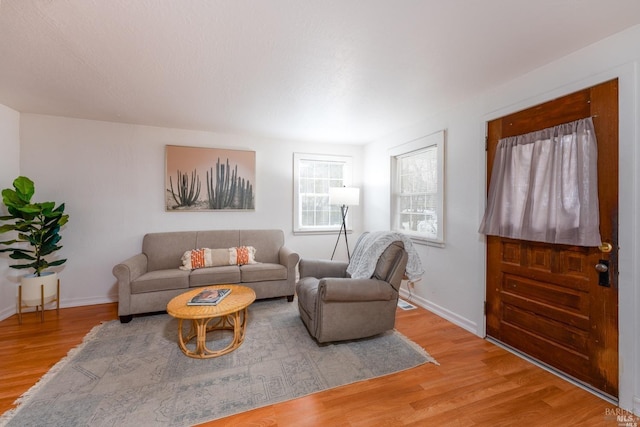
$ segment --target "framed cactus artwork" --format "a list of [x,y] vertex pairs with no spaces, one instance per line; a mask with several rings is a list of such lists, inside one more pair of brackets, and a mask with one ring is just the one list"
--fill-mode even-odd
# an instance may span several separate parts
[[255,211],[255,151],[251,151],[167,145],[165,155],[166,170],[165,175],[165,203],[166,211],[178,212],[183,211],[217,211],[221,210],[246,211]]

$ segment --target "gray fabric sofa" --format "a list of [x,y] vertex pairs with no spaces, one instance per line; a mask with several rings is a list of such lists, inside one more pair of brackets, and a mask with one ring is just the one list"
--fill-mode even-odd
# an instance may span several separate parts
[[[121,322],[125,323],[131,321],[133,315],[165,310],[168,302],[174,297],[195,287],[219,284],[241,284],[255,290],[257,299],[286,296],[289,302],[293,301],[295,291],[296,271],[299,255],[284,246],[284,234],[282,230],[206,230],[202,231],[167,232],[145,234],[141,252],[116,265],[113,269],[113,274],[117,278],[119,295],[118,312]],[[252,245],[255,249],[255,264],[218,266],[186,270],[180,269],[183,254],[187,251],[202,248],[221,249]]]
[[341,261],[306,259],[300,260],[299,269],[300,277],[296,286],[299,314],[309,333],[320,343],[363,338],[379,334],[395,327],[395,316],[400,286],[409,257],[402,241],[394,241],[384,251],[377,261],[375,269],[371,278],[353,279],[347,271],[348,263]]

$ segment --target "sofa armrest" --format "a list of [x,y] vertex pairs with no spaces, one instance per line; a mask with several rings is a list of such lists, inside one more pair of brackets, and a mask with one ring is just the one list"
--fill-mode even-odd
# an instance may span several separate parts
[[121,321],[125,323],[131,320],[131,282],[147,272],[148,260],[146,254],[140,253],[114,266],[112,272],[118,281],[118,311]]
[[284,266],[285,266],[289,269],[295,269],[295,267],[298,263],[300,259],[299,254],[284,246],[279,249],[279,263]]
[[118,280],[122,284],[129,284],[138,277],[147,272],[147,256],[142,253],[135,255],[113,267],[112,273]]
[[322,300],[326,302],[345,302],[368,301],[388,301],[394,299],[397,293],[388,282],[376,279],[327,278],[326,278],[319,281],[319,295]]
[[349,263],[342,261],[338,261],[319,259],[301,259],[299,266],[300,278],[306,277],[325,278],[331,277],[338,278],[346,278],[346,270]]
[[287,273],[287,299],[290,303],[294,300],[296,281],[296,267],[300,259],[299,254],[284,246],[279,249],[279,263],[287,268]]

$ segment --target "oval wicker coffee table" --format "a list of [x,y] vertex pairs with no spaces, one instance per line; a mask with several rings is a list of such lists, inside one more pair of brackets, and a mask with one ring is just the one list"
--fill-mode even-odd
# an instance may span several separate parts
[[[167,313],[178,319],[178,345],[185,355],[195,358],[214,358],[228,353],[239,347],[244,340],[247,321],[247,307],[256,300],[256,293],[248,287],[236,285],[216,285],[197,288],[173,298],[167,305]],[[232,291],[217,306],[188,306],[186,302],[205,289],[215,289],[228,288]],[[206,333],[220,330],[233,331],[233,339],[227,347],[219,350],[211,350],[206,347]],[[191,320],[191,326],[189,332],[185,334],[182,327],[184,320]],[[187,348],[186,344],[196,337],[195,349],[191,350]]]

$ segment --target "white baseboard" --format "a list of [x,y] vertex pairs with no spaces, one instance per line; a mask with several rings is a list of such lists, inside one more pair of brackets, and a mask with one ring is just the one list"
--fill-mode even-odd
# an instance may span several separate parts
[[81,306],[85,306],[110,303],[117,302],[117,295],[110,295],[105,297],[97,297],[77,298],[69,300],[65,300],[61,301],[61,308],[76,307]]
[[0,312],[0,320],[3,320],[15,314],[16,312],[15,308],[11,307],[13,308],[6,308],[1,311]]
[[476,323],[457,314],[414,294],[410,294],[406,289],[400,287],[400,296],[404,299],[410,302],[428,310],[477,336],[481,336]]
[[[106,297],[94,297],[70,299],[63,299],[60,303],[60,308],[64,308],[93,305],[110,303],[117,302],[117,295],[110,295]],[[11,308],[6,308],[0,311],[0,320],[3,320],[17,313],[16,307],[9,307]],[[35,308],[27,308],[22,311],[27,312],[35,311]],[[45,307],[50,310],[53,305],[50,304]]]

